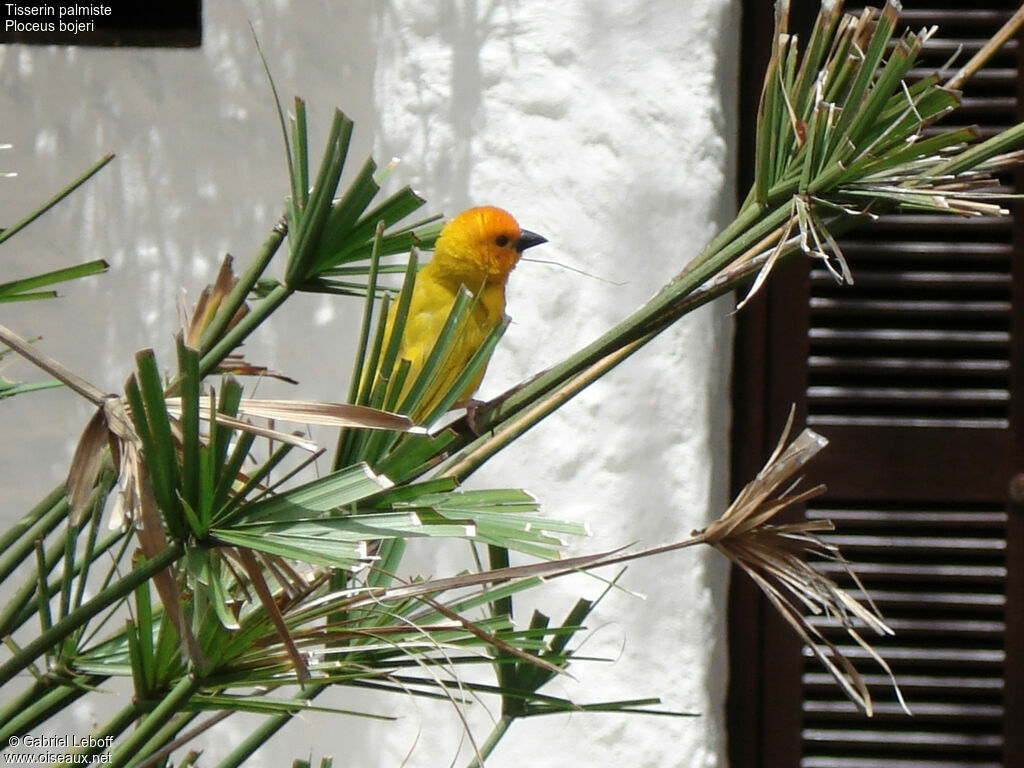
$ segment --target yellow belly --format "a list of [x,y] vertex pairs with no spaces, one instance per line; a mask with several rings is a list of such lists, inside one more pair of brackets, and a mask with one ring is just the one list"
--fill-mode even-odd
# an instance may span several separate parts
[[[417,277],[406,323],[399,348],[398,360],[409,360],[410,366],[398,403],[401,404],[424,368],[456,300],[459,286],[439,275],[428,264]],[[428,415],[449,393],[470,360],[504,316],[504,286],[484,285],[446,355],[431,378],[426,394],[413,409],[398,408],[418,421]],[[458,395],[457,403],[468,401],[478,388],[487,364]],[[397,300],[390,309],[384,338],[390,339],[398,304]]]

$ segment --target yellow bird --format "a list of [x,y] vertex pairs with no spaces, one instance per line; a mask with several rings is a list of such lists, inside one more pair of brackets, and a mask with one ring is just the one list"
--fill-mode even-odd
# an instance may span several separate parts
[[[464,288],[473,296],[471,309],[446,359],[442,361],[426,395],[410,415],[415,419],[423,418],[438,405],[472,357],[495,328],[505,320],[505,289],[508,278],[524,250],[547,241],[544,237],[523,229],[509,213],[497,207],[483,206],[464,210],[446,224],[437,239],[432,259],[416,276],[407,319],[398,350],[398,360],[409,359],[410,365],[401,396],[406,395],[426,362],[460,292]],[[460,394],[457,403],[468,402],[478,387],[487,363]],[[399,300],[390,307],[385,329],[385,347],[391,336]]]

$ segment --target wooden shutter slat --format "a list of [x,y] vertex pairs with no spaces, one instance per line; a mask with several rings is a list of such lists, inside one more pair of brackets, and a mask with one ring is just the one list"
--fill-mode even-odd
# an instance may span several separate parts
[[899,214],[883,213],[878,215],[873,227],[867,227],[858,234],[858,241],[889,241],[893,234],[912,232],[916,234],[914,241],[919,242],[923,231],[925,241],[932,241],[939,231],[952,232],[967,240],[964,231],[964,222],[968,222],[972,235],[989,234],[994,231],[1005,232],[1012,230],[1012,224],[1002,217],[982,215],[965,218],[953,216],[927,213],[913,213]]
[[[986,98],[964,98],[961,104],[962,114],[979,112],[1001,114],[1011,118],[1015,116],[1016,98],[1003,96],[994,96]],[[1013,71],[1013,78],[1017,74]],[[1008,86],[1013,83],[1007,81]]]
[[915,389],[890,387],[885,388],[861,387],[813,386],[808,388],[808,396],[818,401],[828,401],[834,404],[849,403],[864,403],[880,400],[884,401],[901,400],[903,405],[913,401],[934,404],[953,402],[982,403],[1008,401],[1009,393],[1004,389]]
[[856,256],[863,261],[869,258],[881,259],[887,265],[898,264],[905,261],[926,258],[932,263],[938,258],[945,256],[948,261],[963,265],[963,256],[970,256],[972,264],[982,257],[991,257],[1005,260],[1011,258],[1013,250],[1010,244],[977,240],[955,242],[937,242],[929,240],[901,243],[897,249],[891,243],[860,240],[847,245],[846,254]]
[[903,9],[899,17],[904,25],[912,27],[919,24],[938,25],[941,30],[955,37],[954,31],[975,25],[984,28],[986,37],[990,34],[993,26],[997,28],[1010,17],[1012,11],[991,9],[969,9],[964,7],[964,3],[953,3],[953,9],[943,9],[933,2],[927,7],[918,6]]
[[809,758],[801,763],[802,768],[1004,768],[1000,762],[950,762],[929,760],[925,761],[917,760],[908,761],[884,759],[878,760],[870,760],[838,758],[822,759]]
[[906,342],[923,345],[959,345],[1000,346],[1005,347],[1010,341],[1009,333],[1002,331],[969,331],[890,328],[880,328],[865,330],[849,330],[830,328],[814,328],[809,335],[812,342],[820,341],[840,345],[845,342],[870,346]]
[[1001,532],[1007,521],[1007,513],[1003,510],[994,511],[976,510],[914,510],[858,508],[809,508],[807,512],[807,518],[854,522],[860,527],[870,527],[876,525],[891,525],[895,524],[925,526],[931,528],[956,527],[961,533],[966,525],[971,529],[993,529]]
[[[1006,274],[1004,265],[999,265],[999,270],[967,272],[924,272],[907,264],[904,271],[875,272],[868,269],[861,269],[855,295],[844,295],[824,273],[810,276],[814,295],[809,307],[816,316],[818,308],[841,308],[845,306],[855,306],[857,302],[887,300],[892,303],[889,310],[902,304],[905,312],[912,312],[920,302],[926,309],[928,302],[941,301],[968,304],[980,301],[997,301],[1008,307],[1010,282]],[[868,315],[859,319],[866,324],[884,319]],[[812,315],[812,322],[820,323],[821,319]]]
[[[866,288],[898,288],[902,285],[914,291],[936,284],[941,287],[949,286],[968,291],[967,297],[986,292],[1003,300],[1008,297],[1006,273],[1010,258],[1005,245],[977,241],[972,243],[951,242],[940,251],[937,244],[922,243],[914,248],[901,244],[898,248],[867,242],[849,245],[848,256],[853,254],[859,271],[855,276],[858,295]],[[812,270],[811,280],[815,290],[815,299],[825,297],[835,300],[857,300],[846,288],[837,285],[831,274],[821,270]],[[933,271],[927,272],[922,270],[921,264],[930,265]],[[956,267],[959,271],[938,271],[944,267]],[[910,294],[908,298],[924,298],[928,295]],[[963,269],[969,264],[971,271]]]
[[[1001,588],[1006,575],[1006,568],[997,566],[956,566],[894,563],[890,562],[864,562],[862,555],[857,561],[857,573],[862,582],[870,587],[875,583],[885,582],[892,583],[925,580],[934,583],[940,583],[944,581],[971,582],[997,582]],[[821,564],[815,569],[833,578],[842,576],[845,572],[844,566],[837,564]],[[845,553],[848,558],[851,553]]]
[[965,537],[911,536],[836,534],[828,536],[829,542],[838,545],[844,552],[857,550],[861,556],[869,556],[872,550],[884,553],[891,552],[895,549],[918,550],[924,553],[939,555],[953,552],[968,553],[979,555],[994,553],[1002,554],[1005,549],[1005,541],[997,539]]
[[[810,304],[811,311],[821,315],[844,317],[849,316],[862,317],[864,312],[879,316],[911,314],[917,319],[927,319],[934,314],[942,316],[955,312],[971,315],[994,316],[1003,320],[1013,305],[1008,301],[963,300],[959,301],[875,299],[871,298],[846,300],[826,297],[815,297]],[[894,288],[905,282],[919,282],[926,279],[918,274],[905,279],[898,277],[886,281],[887,287]],[[957,281],[929,276],[928,282],[945,285]],[[1000,283],[985,276],[976,281]],[[969,288],[961,284],[960,290]]]
[[979,611],[1001,611],[1004,606],[1003,594],[982,594],[972,593],[909,591],[908,592],[872,590],[871,599],[884,611],[898,609],[917,611],[933,610],[937,606],[943,606],[951,611],[967,609]]
[[[997,705],[989,705],[973,703],[961,704],[917,704],[914,709],[914,717],[917,722],[955,717],[962,720],[988,720],[1001,717],[1004,709]],[[804,706],[804,712],[818,719],[842,718],[856,712],[853,706],[847,702],[808,700]],[[874,714],[880,720],[902,719],[907,716],[897,704],[879,703]]]
[[[972,86],[996,83],[1005,85],[1008,89],[1012,87],[1016,73],[1016,69],[1011,67],[997,68],[990,67],[978,72],[972,80]],[[934,74],[934,67],[914,68],[909,71],[909,79],[915,80]],[[971,47],[981,47],[977,43]]]
[[[927,648],[885,645],[886,661],[894,666],[898,665],[903,669],[909,669],[918,666],[927,666],[937,664],[948,665],[953,668],[977,666],[983,668],[998,666],[1004,662],[1006,656],[1001,650],[987,649],[977,649],[962,647],[940,648]],[[845,655],[852,660],[866,661],[872,658],[861,646],[841,646]]]
[[[955,418],[942,418],[888,417],[854,416],[842,417],[816,416],[808,419],[808,424],[816,427],[829,428],[868,428],[885,427],[913,429],[934,428],[976,429],[980,430],[1001,429],[1007,427],[1007,420],[996,417],[977,417],[961,419]],[[956,498],[964,497],[957,494]]]
[[[933,38],[928,42],[928,50],[938,56],[948,57],[959,51],[960,58],[973,55],[988,41],[980,36],[955,38],[945,37]],[[1017,39],[1010,39],[995,55],[995,59],[1014,59],[1018,49],[1018,43]],[[909,23],[907,16],[903,14],[903,19]],[[1004,16],[1004,20],[1009,16]]]
[[[926,694],[932,696],[941,693],[951,693],[958,696],[972,697],[995,694],[997,698],[1002,689],[1002,680],[997,677],[942,675],[928,675],[900,674],[900,684],[904,695],[911,698],[910,704],[913,709],[914,697],[921,697]],[[803,683],[807,688],[816,690],[819,694],[823,692],[835,692],[835,680],[826,673],[807,673],[803,678]],[[876,696],[883,695],[892,683],[886,675],[861,673],[865,683],[874,690]]]
[[817,371],[842,375],[870,372],[880,372],[889,373],[910,372],[927,375],[935,379],[940,379],[944,376],[982,376],[1003,375],[1009,371],[1009,361],[997,359],[941,359],[873,356],[869,357],[858,357],[855,361],[848,358],[823,355],[813,355],[808,358],[809,367]]
[[[961,619],[953,617],[944,617],[940,619],[928,618],[909,618],[887,619],[888,626],[905,639],[916,639],[922,642],[927,642],[939,635],[953,636],[977,642],[986,642],[992,638],[1001,639],[1006,628],[1005,622],[995,620]],[[833,625],[831,621],[818,617],[813,617],[808,622],[813,626],[823,631]]]
[[991,736],[962,734],[950,734],[904,730],[850,730],[844,731],[807,729],[804,733],[804,738],[812,741],[825,742],[833,742],[837,741],[871,743],[881,742],[896,745],[894,749],[908,750],[913,749],[939,749],[950,746],[977,748],[988,748],[999,745],[997,739]]
[[894,759],[866,760],[858,758],[851,759],[843,758],[809,758],[801,763],[802,768],[1003,768],[1002,763],[989,761],[964,763],[929,760],[925,761],[915,759],[910,761]]

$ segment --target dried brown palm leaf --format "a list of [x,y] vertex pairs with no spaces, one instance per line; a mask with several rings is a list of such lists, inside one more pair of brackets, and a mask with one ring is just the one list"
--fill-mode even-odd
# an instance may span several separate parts
[[141,459],[141,441],[134,429],[124,401],[120,398],[110,397],[104,404],[102,411],[105,418],[105,425],[109,432],[109,443],[118,489],[109,524],[112,529],[123,527],[136,519],[135,511],[140,507],[143,481],[139,475],[143,467]]
[[[191,311],[180,305],[181,325],[185,344],[193,348],[200,348],[204,336],[218,312],[238,285],[238,278],[233,271],[233,258],[229,253],[223,260],[214,283],[205,287]],[[230,353],[218,365],[216,371],[223,374],[258,376],[274,378],[293,384],[299,383],[280,372],[261,365],[252,364],[245,360],[243,355],[236,353]],[[235,327],[249,312],[248,305],[243,301],[226,325],[225,330]]]
[[[741,492],[720,519],[695,534],[727,557],[750,577],[834,678],[850,699],[869,717],[873,712],[871,695],[861,674],[838,646],[809,621],[806,614],[829,616],[837,621],[846,632],[888,675],[901,706],[909,713],[892,671],[885,661],[860,634],[857,627],[864,627],[879,635],[893,634],[867,595],[848,562],[835,546],[818,537],[834,529],[829,520],[774,524],[770,521],[782,510],[815,497],[825,490],[821,485],[796,494],[794,477],[827,443],[826,439],[807,428],[785,447],[793,419],[792,411],[781,440],[762,470]],[[860,602],[812,566],[808,558],[817,558],[838,563],[844,568],[865,598],[865,603]],[[788,487],[776,494],[788,482]]]
[[[261,418],[273,421],[286,421],[314,425],[344,428],[348,427],[420,433],[424,431],[408,417],[364,406],[318,401],[302,400],[241,398],[238,407],[239,418],[231,417],[221,413],[213,413],[217,423],[311,451],[319,449],[314,442],[296,435],[271,428],[254,425],[240,417]],[[214,408],[213,397],[200,397],[200,417],[208,421]],[[166,398],[168,412],[175,416],[180,416],[182,409],[181,398]]]
[[261,365],[250,363],[240,354],[229,354],[219,363],[215,370],[220,374],[227,374],[239,376],[252,376],[272,378],[291,384],[298,384],[298,381],[280,372]]
[[[215,282],[204,287],[191,313],[182,306],[182,328],[187,346],[195,348],[199,346],[201,336],[236,285],[238,281],[233,269],[233,256],[227,254],[221,264]],[[237,324],[248,312],[248,307],[243,303],[230,322],[229,327]]]
[[87,424],[77,444],[65,483],[65,490],[71,507],[71,520],[76,524],[80,523],[89,498],[99,479],[104,463],[105,449],[110,445],[112,436],[102,407],[97,409]]
[[241,564],[263,607],[274,626],[292,664],[299,684],[304,685],[309,676],[309,670],[304,657],[299,651],[285,621],[280,607],[266,581],[259,562],[250,550],[243,548],[236,548],[237,561]]
[[[133,461],[137,462],[140,443],[132,425],[123,400],[111,394],[105,398],[88,423],[77,445],[65,485],[71,508],[72,521],[78,523],[85,509],[92,490],[96,485],[107,461],[105,449],[109,448],[111,461],[119,489],[119,496],[111,517],[110,528],[122,527],[126,519],[132,519],[131,511],[137,508],[139,495],[135,489],[137,480],[132,474],[135,470]],[[127,466],[123,460],[126,456],[130,458]]]

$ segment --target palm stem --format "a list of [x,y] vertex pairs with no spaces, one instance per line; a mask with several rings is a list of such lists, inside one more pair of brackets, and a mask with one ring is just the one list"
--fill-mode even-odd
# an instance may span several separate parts
[[36,702],[47,692],[47,685],[41,680],[37,680],[0,709],[0,721],[4,724],[0,731],[0,744],[6,743],[10,736],[18,734],[20,725],[16,721]]
[[[565,366],[561,372],[550,369],[529,382],[522,388],[511,390],[494,401],[497,405],[484,407],[486,428],[480,428],[481,418],[477,418],[478,431],[484,433],[477,438],[468,428],[463,431],[464,447],[450,459],[442,474],[463,481],[490,458],[591,384],[652,340],[677,318],[730,291],[748,279],[752,270],[739,270],[729,278],[713,284],[697,284],[684,293],[662,313],[637,311],[632,318],[643,314],[651,329],[635,338],[629,338],[642,322],[626,320],[570,358],[581,362]],[[685,271],[672,282],[680,281],[689,276]]]
[[[237,768],[245,763],[259,748],[292,719],[292,714],[286,714],[268,717],[259,723],[240,744],[235,747],[229,754],[218,763],[216,768]],[[325,685],[307,687],[296,694],[295,698],[312,701],[328,687]]]
[[[515,669],[514,660],[508,652],[499,649],[495,651],[495,669],[499,687],[504,690],[510,687],[509,683],[514,677]],[[494,545],[488,545],[489,566],[492,571],[508,568],[510,564],[509,552],[506,548]],[[511,620],[513,613],[513,601],[511,596],[506,596],[494,601],[491,605],[492,615],[496,617],[506,617]],[[501,711],[503,717],[514,717],[522,707],[521,699],[509,697],[503,694],[501,698]]]
[[482,768],[483,762],[492,752],[513,723],[515,718],[508,716],[502,716],[494,725],[483,744],[479,748],[478,753],[467,766],[467,768]]
[[57,684],[38,681],[0,710],[0,744],[6,745],[12,736],[23,735],[56,714],[62,712],[76,700],[87,693],[104,678],[96,677],[77,678],[67,683]]
[[18,537],[17,541],[9,546],[0,558],[0,582],[6,579],[34,550],[37,542],[43,539],[65,518],[69,507],[67,499],[61,488],[61,495],[55,503]]
[[200,363],[200,376],[210,375],[224,359],[234,350],[271,314],[292,294],[292,290],[284,285],[277,285],[246,315],[233,327],[221,336],[202,357]]
[[[37,612],[29,605],[38,588],[34,581],[25,581],[18,589],[0,614],[0,637],[10,635],[33,616]],[[114,531],[103,538],[93,550],[93,560],[103,554],[126,535],[123,531]],[[64,540],[57,540],[47,551],[46,562],[56,564],[55,556],[60,554],[64,549]],[[83,569],[90,565],[92,561],[80,560],[74,563],[71,572],[71,577],[79,577]],[[52,597],[60,588],[60,584],[50,584],[47,593]]]
[[78,758],[80,762],[86,757],[91,758],[101,753],[106,747],[106,743],[108,739],[112,742],[122,734],[140,715],[141,711],[137,703],[133,703],[124,707],[109,720],[99,729],[93,732],[94,745],[80,749],[74,754],[86,756]]
[[199,713],[198,711],[179,713],[169,718],[167,723],[154,734],[138,752],[138,756],[146,758],[146,764],[151,764],[156,761],[150,758],[169,744]]
[[28,667],[37,659],[85,624],[92,618],[112,605],[181,557],[184,549],[180,543],[174,543],[152,558],[142,563],[125,576],[106,588],[61,619],[22,648],[0,667],[0,687]]
[[80,176],[65,187],[45,203],[34,210],[25,218],[0,232],[0,242],[5,241],[29,225],[63,200],[94,175],[114,158],[114,154],[108,154],[88,169]]
[[165,727],[167,723],[188,701],[200,686],[200,683],[192,674],[184,677],[162,698],[154,709],[145,717],[136,729],[111,753],[109,765],[115,768],[123,768],[131,762],[142,756],[144,746],[159,732]]
[[28,532],[45,515],[55,507],[66,493],[62,483],[56,487],[18,522],[10,527],[0,535],[0,552],[4,552],[16,541]]
[[283,241],[286,230],[283,225],[277,225],[260,247],[252,261],[241,276],[224,302],[219,308],[208,326],[204,328],[199,341],[199,352],[207,352],[219,341],[238,311],[244,303],[257,281],[261,276]]

